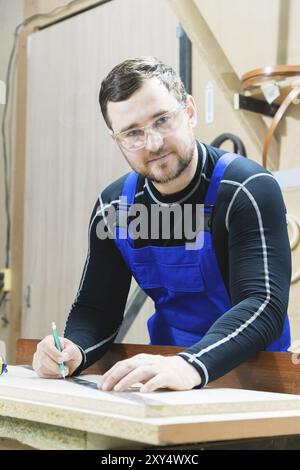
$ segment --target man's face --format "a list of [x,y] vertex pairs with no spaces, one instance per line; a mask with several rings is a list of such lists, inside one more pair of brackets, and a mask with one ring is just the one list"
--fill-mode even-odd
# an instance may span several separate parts
[[[178,123],[176,130],[169,134],[163,135],[151,130],[147,135],[145,147],[134,151],[125,149],[119,144],[120,149],[132,169],[141,175],[154,182],[161,183],[166,183],[175,179],[187,168],[191,161],[195,150],[195,137],[192,129],[196,123],[196,114],[194,101],[192,97],[188,96],[186,109],[182,109],[176,118]],[[178,108],[180,104],[174,96],[155,77],[145,81],[141,87],[129,99],[119,102],[108,102],[107,110],[113,132],[117,133],[129,128],[137,128],[146,126],[158,119],[160,115]]]

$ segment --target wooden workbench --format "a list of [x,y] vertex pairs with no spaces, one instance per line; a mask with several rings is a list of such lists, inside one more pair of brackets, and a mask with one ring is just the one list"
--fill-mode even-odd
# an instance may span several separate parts
[[[291,437],[294,445],[298,445],[294,436],[300,435],[300,381],[299,366],[289,353],[262,353],[204,389],[181,392],[159,391],[149,394],[140,394],[136,388],[126,392],[104,392],[79,385],[71,381],[39,379],[27,366],[31,363],[36,344],[36,340],[20,340],[18,347],[18,367],[9,367],[9,373],[0,378],[0,448],[20,448],[24,446],[41,449],[105,449],[140,448],[161,446],[170,448],[211,448],[223,446],[228,448],[253,446],[253,439],[263,439],[263,447],[271,437],[273,443],[287,441]],[[113,345],[109,353],[97,364],[86,371],[89,375],[81,378],[96,381],[95,374],[103,373],[114,361],[129,357],[142,351],[157,354],[173,354],[183,348],[128,345]]]

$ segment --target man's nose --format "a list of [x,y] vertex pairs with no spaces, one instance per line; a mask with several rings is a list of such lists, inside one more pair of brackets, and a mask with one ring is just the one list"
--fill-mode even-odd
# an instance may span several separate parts
[[163,139],[161,135],[159,133],[152,130],[148,130],[146,134],[146,139],[145,148],[148,150],[152,152],[156,152],[162,147],[163,143]]

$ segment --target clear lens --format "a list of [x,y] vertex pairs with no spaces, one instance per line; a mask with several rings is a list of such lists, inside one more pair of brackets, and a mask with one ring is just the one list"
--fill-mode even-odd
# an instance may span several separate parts
[[145,144],[145,132],[144,130],[141,134],[137,136],[133,135],[123,135],[118,138],[120,142],[123,147],[129,150],[135,150],[139,148],[142,148]]
[[183,104],[175,110],[164,114],[157,119],[150,125],[143,128],[138,128],[129,130],[116,135],[119,142],[125,149],[130,150],[137,150],[143,148],[145,145],[147,136],[145,135],[149,130],[157,132],[162,135],[166,135],[176,129],[178,125],[179,121],[179,114],[182,109],[187,105]]

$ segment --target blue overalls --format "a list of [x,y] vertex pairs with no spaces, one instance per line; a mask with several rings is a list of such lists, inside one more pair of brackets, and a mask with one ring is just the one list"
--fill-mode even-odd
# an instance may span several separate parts
[[[185,245],[164,247],[156,246],[150,246],[139,248],[134,248],[133,241],[127,233],[127,228],[117,223],[115,231],[115,242],[131,272],[139,285],[153,300],[155,304],[156,311],[148,321],[148,329],[152,345],[173,345],[187,347],[199,342],[216,320],[231,308],[231,303],[222,278],[215,252],[210,231],[204,229],[204,241],[201,248],[188,250]],[[215,203],[220,182],[227,167],[236,158],[244,158],[237,155],[227,153],[220,158],[215,167],[204,202],[204,210],[210,214]],[[126,201],[124,205],[119,205],[119,209],[127,212],[134,201],[138,176],[137,172],[131,172],[125,181],[122,194],[121,202]],[[268,351],[286,351],[290,345],[290,333],[288,316],[286,318],[283,332],[280,338],[267,348]]]

